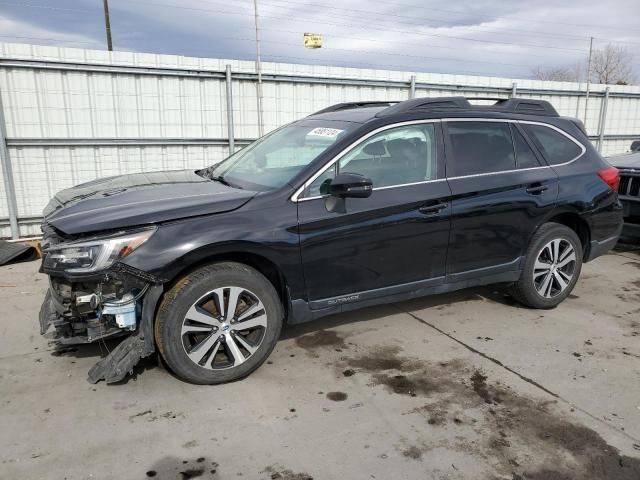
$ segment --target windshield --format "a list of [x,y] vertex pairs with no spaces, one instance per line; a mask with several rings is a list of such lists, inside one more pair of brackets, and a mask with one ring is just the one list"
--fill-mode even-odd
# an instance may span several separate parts
[[283,186],[321,154],[356,125],[348,122],[319,122],[315,121],[288,125],[276,130],[256,141],[207,171],[206,175],[235,187],[261,191],[275,189]]

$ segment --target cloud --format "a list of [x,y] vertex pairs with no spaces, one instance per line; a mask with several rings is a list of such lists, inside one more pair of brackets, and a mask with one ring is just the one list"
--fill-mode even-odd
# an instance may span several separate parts
[[71,31],[61,31],[51,28],[42,27],[19,19],[6,16],[0,16],[0,41],[11,41],[23,43],[49,44],[87,48],[99,48],[105,43],[89,36]]
[[[464,73],[523,78],[529,77],[532,67],[538,65],[570,65],[586,59],[590,35],[596,37],[596,47],[612,42],[623,42],[632,51],[640,46],[640,31],[637,27],[640,5],[636,0],[599,1],[593,0],[540,0],[533,2],[526,0],[481,0],[444,3],[436,0],[396,0],[387,2],[322,0],[258,0],[264,60],[297,63],[305,63],[447,73]],[[229,2],[219,0],[111,0],[112,32],[116,49],[200,56],[253,59],[255,54],[252,0]],[[104,28],[101,5],[93,0],[60,0],[49,10],[0,4],[0,16],[13,24],[7,35],[42,37],[61,37],[82,47],[104,45]],[[309,50],[303,48],[302,37],[306,31],[323,34],[323,49]],[[638,71],[640,56],[635,55],[634,65]]]

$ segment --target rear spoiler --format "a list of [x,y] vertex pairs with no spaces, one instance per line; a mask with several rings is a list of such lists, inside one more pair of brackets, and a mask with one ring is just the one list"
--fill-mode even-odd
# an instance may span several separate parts
[[583,122],[579,119],[574,117],[562,117],[562,118],[572,122],[587,138],[589,136],[588,135]]

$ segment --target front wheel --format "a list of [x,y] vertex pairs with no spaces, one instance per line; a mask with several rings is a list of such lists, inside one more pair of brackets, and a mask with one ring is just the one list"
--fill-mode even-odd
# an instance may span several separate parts
[[226,262],[206,266],[191,273],[179,281],[165,296],[159,308],[155,329],[158,347],[162,356],[171,370],[180,377],[190,382],[200,384],[218,384],[238,379],[248,375],[260,366],[272,351],[278,339],[283,323],[283,308],[274,286],[259,272],[245,264]]
[[530,307],[546,309],[555,307],[563,301],[572,291],[580,275],[582,263],[583,253],[581,241],[573,230],[564,225],[550,222],[541,226],[532,239],[527,252],[523,269],[520,278],[511,288],[511,294],[518,301]]

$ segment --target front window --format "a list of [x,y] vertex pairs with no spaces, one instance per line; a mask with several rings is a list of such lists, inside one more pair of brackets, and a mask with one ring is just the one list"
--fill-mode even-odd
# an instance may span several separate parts
[[410,125],[387,129],[369,138],[356,147],[325,171],[308,186],[305,192],[307,198],[326,194],[332,179],[339,173],[356,173],[371,179],[374,188],[397,186],[433,180],[437,178],[435,130],[433,123]]
[[289,125],[274,131],[241,150],[207,171],[207,176],[222,181],[239,188],[261,191],[276,189],[281,187],[291,180],[321,154],[340,139],[357,124],[345,122],[326,122],[308,121]]

